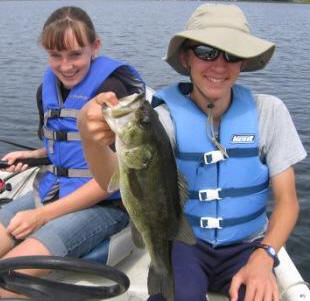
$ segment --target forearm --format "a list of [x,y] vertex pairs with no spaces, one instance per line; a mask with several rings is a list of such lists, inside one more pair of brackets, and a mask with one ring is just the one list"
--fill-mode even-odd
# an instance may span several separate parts
[[[277,252],[283,246],[292,230],[297,220],[299,209],[295,187],[295,178],[293,168],[289,168],[278,175],[272,177],[272,185],[274,196],[275,204],[265,236],[262,242],[272,246]],[[263,248],[258,248],[253,251],[245,265],[234,275],[230,288],[230,296],[232,301],[238,300],[238,292],[241,284],[245,284],[246,288],[247,300],[258,300],[255,296],[260,296],[260,300],[279,300],[279,292],[273,272],[274,264],[274,260]]]
[[96,99],[90,101],[80,110],[78,118],[78,125],[83,145],[84,153],[94,177],[101,187],[106,190],[111,177],[117,168],[117,158],[115,153],[110,149],[109,145],[113,143],[116,137],[103,117],[102,112],[102,103],[101,105],[97,103],[100,95],[104,98],[112,93],[102,93],[96,97]]
[[296,198],[296,201],[288,200],[283,200],[275,205],[274,211],[271,216],[270,219],[266,234],[262,242],[263,243],[273,246],[276,251],[278,251],[284,245],[293,229],[296,223],[298,216],[299,210],[299,206]]
[[266,235],[263,241],[264,243],[272,245],[277,251],[284,245],[295,225],[298,217],[299,211],[299,205],[298,203],[295,185],[295,176],[293,168],[290,168],[278,175],[272,178],[273,196],[274,196],[275,206],[273,210],[267,230]]
[[47,152],[46,148],[39,148],[41,149],[37,149],[30,152],[29,155],[30,158],[42,158],[47,156]]
[[[268,226],[265,237],[261,242],[265,244],[270,245],[278,252],[287,240],[295,225],[298,217],[299,210],[299,206],[296,193],[295,184],[295,177],[293,168],[290,168],[278,175],[272,178],[272,182],[273,192],[275,204]],[[267,254],[262,249],[258,249],[252,254],[251,258],[259,256],[262,257],[266,257]]]
[[91,180],[75,191],[65,197],[53,202],[49,204],[38,208],[39,213],[42,217],[44,223],[61,216],[90,207],[109,196],[107,192],[103,191],[95,180]]
[[116,154],[107,146],[99,144],[95,142],[89,141],[86,143],[84,143],[84,153],[91,171],[94,177],[103,190],[107,190],[108,185],[110,181],[111,177],[117,169],[118,167]]

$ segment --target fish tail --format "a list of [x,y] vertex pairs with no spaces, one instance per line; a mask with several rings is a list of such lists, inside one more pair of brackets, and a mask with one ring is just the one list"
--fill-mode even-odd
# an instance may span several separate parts
[[161,294],[165,299],[167,301],[174,301],[174,279],[173,274],[172,272],[166,273],[158,272],[154,266],[150,265],[147,282],[149,296]]
[[164,277],[163,281],[165,285],[163,294],[167,301],[173,301],[175,300],[174,295],[174,278],[172,273],[170,273]]
[[186,217],[182,214],[179,220],[179,223],[178,232],[175,238],[175,240],[181,241],[189,245],[193,245],[197,243],[196,238],[193,233],[192,230],[192,229],[188,222]]

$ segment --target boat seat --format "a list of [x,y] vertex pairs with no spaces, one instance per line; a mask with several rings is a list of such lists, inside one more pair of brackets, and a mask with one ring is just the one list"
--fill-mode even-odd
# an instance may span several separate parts
[[103,241],[89,253],[83,256],[82,259],[90,260],[91,261],[109,265],[114,266],[127,257],[131,254],[134,248],[134,245],[131,238],[131,231],[129,225],[119,232],[106,239]]

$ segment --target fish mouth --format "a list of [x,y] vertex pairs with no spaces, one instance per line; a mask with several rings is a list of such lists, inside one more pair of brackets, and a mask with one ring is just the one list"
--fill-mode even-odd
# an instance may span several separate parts
[[133,121],[135,117],[134,118],[135,113],[138,108],[132,109],[133,108],[124,107],[112,108],[107,106],[102,108],[102,113],[110,127],[114,132],[120,136],[122,136],[122,134],[127,128],[132,126],[132,121]]
[[119,99],[118,104],[112,107],[110,107],[104,104],[102,107],[102,113],[111,128],[115,133],[119,133],[131,123],[135,118],[135,113],[141,106],[145,100],[144,93],[138,94],[136,93]]
[[110,107],[105,104],[102,107],[102,113],[106,116],[116,119],[116,118],[120,118],[131,113],[135,111],[142,105],[143,101],[145,101],[144,94],[144,93],[139,94],[135,93],[121,98],[120,97],[118,104],[112,107]]
[[141,107],[142,104],[145,99],[144,97],[144,93],[140,94],[135,93],[125,97],[119,99],[119,103],[111,109],[111,117],[115,118],[119,118],[136,111],[137,109]]

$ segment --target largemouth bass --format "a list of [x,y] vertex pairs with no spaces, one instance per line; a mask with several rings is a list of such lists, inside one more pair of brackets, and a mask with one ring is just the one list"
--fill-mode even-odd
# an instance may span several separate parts
[[158,117],[157,113],[145,99],[143,94],[133,94],[119,100],[119,104],[113,108],[103,107],[103,115],[116,136],[115,145],[118,158],[119,172],[112,177],[108,190],[112,191],[119,187],[123,202],[136,229],[141,236],[143,243],[137,236],[133,235],[135,244],[140,248],[144,243],[151,258],[148,280],[148,288],[150,294],[162,293],[168,301],[174,301],[174,293],[173,276],[171,260],[171,248],[172,240],[176,239],[193,244],[195,240],[191,230],[183,214],[182,202],[186,197],[184,182],[178,174],[174,156],[169,139]]

